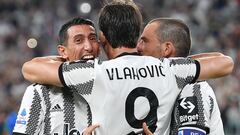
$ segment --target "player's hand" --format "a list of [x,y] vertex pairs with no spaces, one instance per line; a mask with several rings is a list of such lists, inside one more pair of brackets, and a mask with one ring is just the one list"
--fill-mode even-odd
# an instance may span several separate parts
[[144,122],[143,125],[143,130],[146,135],[153,135],[153,134],[148,128],[147,124]]
[[86,129],[83,134],[84,135],[92,135],[92,132],[101,125],[97,124],[94,124],[96,125],[92,125],[87,128]]

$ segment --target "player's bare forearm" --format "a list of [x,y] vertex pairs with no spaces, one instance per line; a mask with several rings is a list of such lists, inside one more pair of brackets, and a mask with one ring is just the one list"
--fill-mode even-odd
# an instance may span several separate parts
[[65,59],[61,56],[56,55],[52,55],[50,56],[40,57],[47,60],[42,60],[45,61],[52,61],[50,60],[55,61],[64,62],[67,60]]
[[231,57],[224,55],[218,55],[220,56],[201,58],[196,59],[200,62],[200,68],[201,66],[199,78],[198,80],[204,80],[208,79],[222,77],[231,74],[234,67],[234,63]]
[[203,58],[212,57],[224,56],[222,53],[218,52],[211,52],[207,53],[204,53],[196,54],[188,56],[189,57],[193,59],[199,59]]
[[58,86],[62,86],[58,76],[58,69],[61,63],[60,61],[52,59],[53,57],[51,56],[49,57],[38,57],[31,60],[23,64],[22,71],[23,75],[25,79],[31,82],[43,84],[49,84]]

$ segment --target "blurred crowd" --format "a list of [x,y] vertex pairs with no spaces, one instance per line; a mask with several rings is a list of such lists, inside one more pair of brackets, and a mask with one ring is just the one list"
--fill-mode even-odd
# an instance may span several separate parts
[[[98,12],[105,2],[102,0],[18,0],[1,0],[0,3],[0,87],[0,135],[3,135],[3,129],[6,133],[10,130],[18,109],[23,94],[26,88],[31,83],[24,80],[21,71],[21,67],[24,62],[37,56],[50,55],[56,54],[57,38],[58,31],[63,23],[72,18],[78,16],[86,17],[94,21],[97,27]],[[229,76],[209,81],[215,92],[222,115],[226,135],[235,135],[240,134],[240,46],[240,0],[135,0],[142,12],[145,23],[154,18],[159,17],[169,17],[181,19],[190,27],[192,38],[192,49],[191,54],[214,51],[218,51],[231,56],[235,62],[234,72]],[[37,39],[37,45],[34,49],[27,45],[27,41],[31,38]]]

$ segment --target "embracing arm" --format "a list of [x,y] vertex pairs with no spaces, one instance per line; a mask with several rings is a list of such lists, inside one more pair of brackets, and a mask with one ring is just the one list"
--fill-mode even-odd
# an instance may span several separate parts
[[55,56],[49,56],[45,57],[38,57],[33,59],[29,61],[24,63],[22,68],[22,72],[25,79],[31,82],[33,82],[43,84],[49,84],[58,86],[62,86],[58,74],[58,69],[62,62],[60,61],[61,57]]
[[201,53],[187,56],[193,59],[199,59],[209,57],[213,57],[224,56],[222,53],[218,52],[211,52],[207,53]]
[[234,67],[234,63],[231,57],[224,55],[220,53],[213,53],[211,54],[207,53],[198,57],[194,57],[192,58],[198,61],[199,61],[200,65],[200,74],[198,80],[204,80],[214,78],[222,77],[231,74]]

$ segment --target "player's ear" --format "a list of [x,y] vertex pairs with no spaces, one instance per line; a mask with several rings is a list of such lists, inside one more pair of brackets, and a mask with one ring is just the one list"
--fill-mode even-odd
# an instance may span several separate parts
[[175,55],[175,52],[176,50],[172,42],[165,42],[164,45],[165,49],[164,47],[164,57],[170,57]]
[[106,51],[106,47],[108,43],[109,44],[105,36],[102,31],[101,31],[99,35],[101,36],[99,36],[100,42],[100,44],[105,51]]
[[58,54],[64,58],[65,59],[69,58],[68,57],[68,54],[66,50],[66,47],[63,45],[59,45],[57,46],[58,52]]
[[101,44],[105,44],[106,42],[106,38],[102,31],[100,31],[99,38]]

